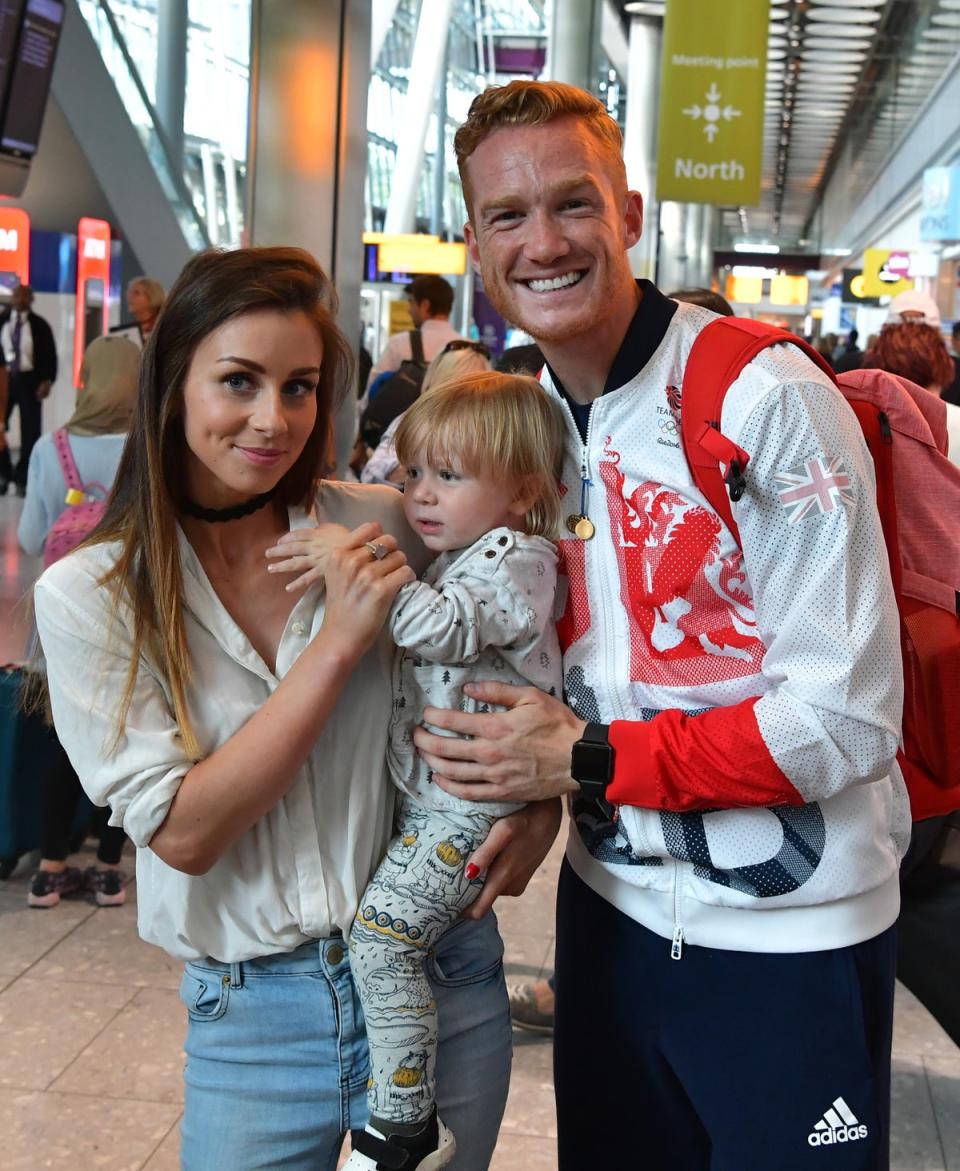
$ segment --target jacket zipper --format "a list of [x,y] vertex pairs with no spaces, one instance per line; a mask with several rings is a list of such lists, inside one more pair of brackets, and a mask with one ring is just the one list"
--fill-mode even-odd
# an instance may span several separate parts
[[674,931],[671,944],[671,960],[678,960],[682,959],[682,953],[684,934],[681,919],[681,903],[682,893],[681,889],[683,873],[681,861],[677,860],[675,864],[674,918]]

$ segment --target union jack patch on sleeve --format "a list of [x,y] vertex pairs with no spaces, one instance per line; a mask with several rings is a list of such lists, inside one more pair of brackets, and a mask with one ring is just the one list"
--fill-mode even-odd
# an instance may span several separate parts
[[854,498],[849,478],[839,457],[816,456],[793,468],[774,474],[774,482],[781,486],[777,492],[780,502],[787,511],[789,524],[796,523],[812,513],[828,514],[838,507],[852,503]]

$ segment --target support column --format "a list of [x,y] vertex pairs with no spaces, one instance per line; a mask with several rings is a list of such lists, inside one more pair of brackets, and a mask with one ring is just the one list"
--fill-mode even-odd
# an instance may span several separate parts
[[[253,0],[247,191],[247,229],[250,244],[297,245],[310,251],[334,280],[340,300],[339,324],[355,351],[360,338],[360,293],[363,257],[362,241],[364,202],[358,195],[364,188],[367,156],[366,113],[370,50],[370,5],[360,0]],[[355,386],[350,387],[335,423],[337,471],[344,474],[357,426]]]
[[431,221],[431,233],[442,237],[445,233],[445,197],[447,184],[446,161],[447,84],[447,77],[449,66],[449,36],[444,45],[442,65],[437,87],[436,100],[436,143],[434,163]]
[[683,285],[687,287],[696,287],[701,285],[701,263],[703,220],[703,204],[687,204],[684,244]]
[[418,189],[424,161],[426,135],[430,117],[434,109],[449,30],[452,0],[425,0],[421,8],[410,71],[402,125],[398,127],[396,164],[393,173],[384,229],[386,233],[408,233],[414,230]]
[[554,0],[551,27],[549,31],[547,58],[543,79],[563,82],[594,92],[595,80],[596,49],[599,38],[599,19],[596,0]]
[[656,284],[667,293],[685,285],[686,266],[685,253],[687,229],[687,215],[690,205],[667,200],[659,206],[660,223],[659,244]]
[[657,123],[659,102],[662,17],[631,12],[624,147],[624,156],[628,185],[642,194],[644,201],[644,233],[629,255],[634,276],[654,279],[657,265],[658,231],[658,211],[655,194],[656,190]]
[[170,148],[172,165],[182,173],[184,162],[184,116],[187,73],[188,18],[188,0],[158,0],[157,82],[156,87],[157,113]]
[[700,246],[700,260],[699,264],[700,272],[699,283],[704,287],[710,287],[714,267],[713,263],[714,241],[717,219],[717,208],[713,205],[703,205],[703,222]]

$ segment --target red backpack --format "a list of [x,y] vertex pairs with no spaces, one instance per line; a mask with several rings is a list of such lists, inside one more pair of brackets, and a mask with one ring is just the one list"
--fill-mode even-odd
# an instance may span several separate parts
[[67,507],[54,522],[49,530],[45,541],[43,561],[45,568],[64,556],[89,536],[101,519],[105,510],[108,491],[103,485],[95,482],[85,485],[81,481],[71,448],[67,431],[63,427],[54,433],[53,438],[61,468],[67,488],[66,501]]
[[946,407],[936,396],[900,377],[877,370],[859,370],[838,376],[812,347],[789,333],[752,320],[727,317],[711,322],[696,339],[687,362],[683,383],[681,418],[682,441],[695,484],[740,543],[730,504],[743,496],[749,454],[719,432],[724,395],[749,361],[771,345],[795,344],[834,382],[856,414],[875,465],[878,506],[899,613],[904,670],[904,702],[902,747],[898,757],[906,779],[914,820],[946,814],[960,808],[960,469],[947,459]]

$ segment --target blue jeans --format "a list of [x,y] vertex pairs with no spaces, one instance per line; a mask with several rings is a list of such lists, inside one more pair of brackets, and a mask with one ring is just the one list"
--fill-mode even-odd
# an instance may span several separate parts
[[[230,965],[209,959],[186,965],[180,993],[189,1014],[181,1163],[183,1171],[334,1171],[345,1132],[365,1125],[367,1118],[368,1051],[361,1006],[353,984],[345,941],[338,937],[306,944],[291,953]],[[506,1101],[512,1056],[510,1020],[502,967],[502,945],[492,913],[479,922],[459,921],[438,943],[426,966],[440,1015],[440,1042],[437,1067],[439,1112],[457,1138],[453,1171],[484,1171],[489,1165]]]

